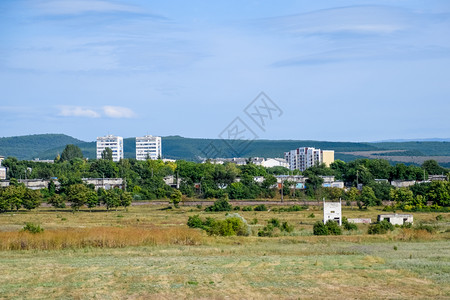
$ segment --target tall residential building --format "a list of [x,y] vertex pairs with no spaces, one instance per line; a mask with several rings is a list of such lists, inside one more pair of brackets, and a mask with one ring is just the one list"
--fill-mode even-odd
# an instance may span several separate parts
[[141,137],[136,137],[136,160],[143,160],[150,159],[155,160],[162,157],[162,150],[161,137],[155,136],[148,135]]
[[4,159],[4,157],[2,156],[0,156],[0,180],[2,180],[6,179],[7,168],[6,170],[6,168],[2,166],[2,162]]
[[113,161],[117,162],[124,158],[123,143],[123,137],[116,136],[110,135],[106,135],[108,136],[101,137],[97,137],[97,159],[101,159],[103,151],[107,148],[110,148],[112,151]]
[[334,161],[334,150],[324,150],[316,149],[312,147],[302,147],[285,153],[285,158],[289,165],[289,169],[293,170],[297,170],[303,171],[310,167],[315,166],[313,165],[324,163],[328,166]]

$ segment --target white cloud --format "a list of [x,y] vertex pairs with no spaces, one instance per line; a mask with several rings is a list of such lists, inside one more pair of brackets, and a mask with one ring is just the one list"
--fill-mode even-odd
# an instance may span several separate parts
[[72,117],[80,117],[99,118],[100,114],[95,111],[91,109],[81,107],[73,106],[64,106],[60,108],[59,116]]
[[59,14],[72,15],[80,14],[88,12],[122,12],[139,13],[140,11],[137,7],[126,5],[118,4],[106,1],[90,0],[71,0],[63,1],[57,0],[59,1],[46,1],[38,4],[38,8],[45,14],[55,15]]
[[104,114],[109,117],[112,118],[132,118],[136,116],[136,114],[130,109],[125,107],[113,106],[104,106],[103,109]]

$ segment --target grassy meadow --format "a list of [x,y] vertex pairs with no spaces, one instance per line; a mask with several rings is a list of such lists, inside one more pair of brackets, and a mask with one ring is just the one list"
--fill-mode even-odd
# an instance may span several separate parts
[[[450,299],[450,215],[442,213],[414,213],[414,222],[432,225],[437,231],[433,234],[423,230],[401,229],[382,235],[367,235],[367,225],[359,225],[357,232],[346,232],[341,236],[312,236],[313,223],[322,219],[322,211],[316,206],[300,212],[277,212],[272,209],[266,212],[238,211],[251,225],[254,235],[247,237],[220,237],[208,236],[202,230],[187,228],[187,217],[198,214],[202,217],[225,218],[225,213],[205,213],[202,208],[192,207],[166,210],[164,206],[144,205],[131,207],[127,210],[109,211],[99,208],[91,212],[84,210],[73,214],[69,209],[57,211],[45,207],[31,212],[22,211],[0,214],[0,299],[46,298],[73,299],[165,299],[182,298],[245,299],[260,298],[305,299],[326,298],[371,299],[376,298],[391,299],[414,298]],[[272,217],[295,226],[293,233],[271,237],[257,237],[256,234]],[[349,218],[368,217],[374,221],[381,211],[375,208],[365,211],[344,207],[343,215]],[[45,229],[42,233],[34,234],[21,231],[27,221],[38,224]],[[436,220],[436,215],[442,215],[442,220]]]

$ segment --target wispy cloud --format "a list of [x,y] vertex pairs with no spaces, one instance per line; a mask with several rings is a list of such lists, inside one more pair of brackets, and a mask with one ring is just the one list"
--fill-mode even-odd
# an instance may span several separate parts
[[130,109],[125,107],[115,106],[104,106],[103,109],[104,114],[108,117],[113,118],[132,118],[136,116],[136,114]]
[[59,116],[70,117],[82,117],[95,118],[99,118],[100,114],[93,110],[93,109],[76,106],[62,106],[61,108],[60,106]]
[[44,14],[53,15],[73,15],[91,12],[118,12],[135,13],[139,13],[142,11],[137,7],[129,5],[119,4],[112,2],[108,1],[92,0],[73,0],[59,1],[51,0],[49,1],[43,1],[36,4],[38,9]]

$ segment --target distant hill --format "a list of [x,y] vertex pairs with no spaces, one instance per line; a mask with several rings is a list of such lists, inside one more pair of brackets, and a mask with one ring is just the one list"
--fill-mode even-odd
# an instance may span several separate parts
[[0,138],[0,155],[6,157],[13,156],[19,159],[32,159],[40,156],[42,152],[49,149],[58,147],[63,149],[68,144],[75,144],[84,143],[82,141],[64,134],[39,134],[33,135]]
[[[349,142],[335,142],[304,140],[255,140],[247,144],[235,146],[235,141],[215,139],[187,138],[178,136],[168,136],[162,138],[163,158],[191,160],[196,160],[201,157],[215,158],[220,157],[226,158],[233,157],[283,157],[284,152],[301,147],[314,147],[326,150],[334,150],[336,159],[347,161],[365,157],[386,159],[392,162],[417,163],[426,159],[435,159],[444,166],[450,166],[450,142],[428,142],[430,141],[361,143]],[[7,156],[14,156],[20,159],[31,159],[35,158],[46,159],[53,159],[56,155],[61,153],[67,144],[75,144],[80,147],[85,157],[92,159],[96,158],[96,142],[84,142],[63,134],[45,134],[38,135],[4,138],[0,138],[0,155]],[[124,138],[124,158],[135,158],[135,138]],[[234,152],[233,147],[242,150],[238,153]],[[233,144],[231,148],[229,143]]]

